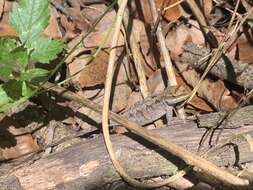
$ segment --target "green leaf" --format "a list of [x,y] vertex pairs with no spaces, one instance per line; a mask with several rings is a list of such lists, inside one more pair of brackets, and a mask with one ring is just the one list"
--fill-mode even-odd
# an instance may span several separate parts
[[27,97],[32,97],[33,96],[36,89],[31,86],[25,82],[23,82],[22,85],[22,96]]
[[13,68],[14,67],[6,66],[2,67],[1,63],[0,66],[0,77],[6,79],[4,78],[8,78],[12,72]]
[[25,43],[29,50],[30,49],[30,45],[40,34],[47,26],[49,22],[49,17],[48,0],[19,0],[18,2],[14,2],[12,11],[9,17],[9,21],[11,25],[14,29],[23,43]]
[[49,71],[44,69],[39,68],[36,68],[28,70],[23,73],[21,73],[20,77],[17,79],[20,81],[26,81],[30,82],[33,79],[40,77],[47,77],[49,73]]
[[10,52],[16,48],[17,47],[16,40],[15,38],[9,37],[1,37],[0,40],[0,55],[2,55],[2,56],[7,52],[9,53]]
[[13,100],[7,95],[7,94],[3,88],[1,84],[0,89],[0,107],[1,107],[7,104]]
[[5,91],[9,98],[10,98],[15,101],[16,100],[20,99],[22,96],[22,81],[12,80],[9,81],[5,83],[4,83],[2,87],[4,91]]
[[[12,81],[5,84],[0,85],[0,112],[2,112],[6,111],[11,108],[19,105],[27,100],[34,95],[35,90],[36,89],[31,87],[24,82],[21,82],[13,80]],[[16,88],[17,86],[17,90]],[[22,94],[21,92],[22,90]],[[14,92],[14,96],[13,94]]]
[[25,48],[19,44],[18,44],[17,40],[11,37],[0,37],[0,60],[5,61],[11,61],[15,60],[15,63],[17,63],[21,65],[26,65],[28,62],[28,56],[26,48]]
[[11,108],[12,108],[19,105],[23,103],[29,99],[29,97],[23,97],[19,99],[20,100],[14,101],[14,102],[10,100],[10,101],[5,104],[1,105],[0,106],[0,112],[4,112]]
[[12,38],[6,37],[8,38],[0,38],[0,77],[8,77],[12,72],[15,67],[15,63],[14,65],[13,61],[11,54],[11,51],[15,49],[17,47],[16,42],[16,40]]
[[49,61],[54,60],[56,57],[57,59],[57,54],[61,52],[65,47],[64,43],[60,41],[54,40],[41,36],[37,38],[32,42],[31,46],[33,49],[32,53],[31,54],[31,58],[33,61],[37,61],[41,63],[49,63]]
[[20,46],[18,47],[11,52],[12,54],[12,56],[13,58],[20,68],[23,68],[20,70],[23,70],[28,63],[29,59],[27,51],[27,49],[26,49],[22,46]]

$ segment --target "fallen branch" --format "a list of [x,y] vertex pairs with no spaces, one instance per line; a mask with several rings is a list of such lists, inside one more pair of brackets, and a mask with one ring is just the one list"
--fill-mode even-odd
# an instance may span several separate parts
[[[78,189],[95,189],[99,187],[104,187],[121,179],[109,160],[102,136],[88,140],[67,149],[62,152],[50,155],[31,164],[18,169],[11,174],[17,177],[18,181],[16,183],[21,185],[26,190],[33,190],[36,186],[36,190],[55,189],[69,189],[73,190]],[[163,150],[134,135],[127,136],[121,135],[112,135],[112,139],[116,153],[119,159],[130,175],[136,178],[148,178],[156,176],[173,175],[174,171],[178,169],[178,166],[182,167],[182,161]],[[196,153],[199,142],[202,136],[205,132],[205,128],[198,128],[193,121],[184,122],[176,121],[168,127],[150,131],[166,140],[170,140],[190,151]],[[250,151],[250,147],[246,141],[240,141],[236,140],[237,154],[234,150],[235,146],[225,146],[219,150],[219,154],[213,153],[209,155],[208,160],[219,166],[238,164],[253,160],[253,155]],[[221,137],[221,141],[229,137],[238,133],[242,133],[251,132],[248,134],[253,135],[252,129],[252,125],[235,129],[225,130]],[[175,183],[181,182],[182,178],[176,181],[169,185],[175,187]],[[212,118],[212,114],[208,114],[205,118]],[[208,146],[204,146],[204,150],[208,150]],[[218,132],[213,135],[215,139]],[[214,180],[210,179],[209,184]],[[205,123],[204,120],[200,122]],[[243,113],[241,112],[242,118]]]
[[[236,84],[252,89],[253,87],[253,78],[252,80],[253,72],[253,66],[249,64],[243,63],[240,62],[234,59],[226,57],[222,57],[224,58],[220,58],[216,65],[210,70],[210,74],[212,74],[222,79],[224,79]],[[184,46],[184,50],[185,50],[181,57],[180,61],[190,65],[192,67],[203,71],[206,67],[208,63],[207,61],[203,60],[202,59],[211,52],[210,51],[209,49],[204,47],[200,47],[192,43],[189,43]]]
[[[190,152],[166,139],[161,136],[154,133],[144,128],[133,122],[129,121],[123,117],[119,115],[109,111],[110,118],[122,125],[135,134],[141,137],[150,142],[154,143],[168,152],[180,158],[185,161],[188,165],[192,166],[196,166],[198,168],[202,170],[202,172],[226,184],[237,186],[246,186],[250,183],[246,180],[241,179],[223,170],[212,163]],[[52,88],[51,90],[61,95],[61,96],[71,100],[76,101],[100,113],[102,112],[102,107],[97,104],[91,101],[77,95],[76,94],[58,86],[52,87],[52,84],[47,83],[43,86],[46,88]]]

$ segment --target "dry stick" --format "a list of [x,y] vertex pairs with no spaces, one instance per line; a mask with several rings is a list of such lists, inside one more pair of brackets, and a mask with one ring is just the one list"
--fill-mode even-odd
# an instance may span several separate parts
[[224,43],[221,43],[217,49],[215,51],[212,57],[211,58],[209,63],[207,67],[204,72],[200,78],[200,79],[194,88],[191,93],[191,96],[183,103],[188,103],[190,100],[191,102],[191,100],[198,90],[202,82],[208,73],[211,69],[217,62],[222,55],[223,51],[222,53],[222,48],[224,47]]
[[[148,86],[147,85],[147,81],[143,67],[141,61],[141,53],[139,48],[137,42],[136,38],[133,32],[134,31],[131,31],[130,38],[130,47],[132,51],[133,59],[137,73],[139,79],[140,87],[141,92],[144,98],[146,98],[149,94]],[[139,35],[138,33],[137,35]]]
[[[161,23],[159,22],[156,33],[159,45],[160,45],[161,51],[164,59],[166,72],[167,74],[168,79],[171,86],[177,86],[177,84],[176,77],[174,72],[172,63],[165,41],[166,41],[162,31]],[[156,7],[154,0],[149,0],[149,3],[153,19],[154,23],[158,19],[158,15]],[[179,114],[179,115],[183,120],[185,117],[184,111],[183,107],[177,110]]]
[[229,30],[232,26],[234,20],[239,6],[240,0],[237,0],[237,2],[235,8],[233,12],[232,17],[230,20],[228,27]]
[[[204,16],[198,6],[195,0],[188,0],[187,2],[190,7],[192,11],[196,17],[205,36],[206,36],[209,43],[212,47],[217,47],[217,41],[208,28],[208,25],[206,21]],[[224,45],[223,42],[225,42],[225,37],[222,42],[219,45],[217,49],[214,53],[207,68],[205,70],[199,81],[199,82],[194,88],[190,97],[185,103],[190,101],[196,93],[198,91],[198,87],[199,89],[201,83],[209,71],[215,64],[222,55],[222,49]]]
[[216,129],[224,122],[223,126],[222,127],[217,136],[216,140],[216,144],[218,144],[220,136],[223,131],[225,127],[228,123],[230,118],[241,108],[246,105],[249,99],[252,98],[253,94],[253,89],[247,94],[245,99],[241,99],[239,102],[240,104],[236,109],[232,110],[229,112],[222,118],[220,120],[217,127],[214,129]]
[[187,0],[187,3],[191,9],[193,13],[196,17],[201,27],[203,27],[204,32],[207,34],[209,32],[208,27],[208,25],[203,14],[195,1],[196,0]]
[[[162,32],[162,28],[160,22],[158,25],[156,35],[157,33],[158,42],[160,46],[162,54],[164,59],[166,72],[167,72],[168,79],[170,83],[171,86],[176,86],[177,84],[176,78],[175,75],[173,68],[171,59],[165,43],[165,41],[166,41]],[[157,20],[158,16],[158,15],[155,3],[153,0],[149,0],[149,2],[153,19],[154,23]]]
[[[205,173],[210,176],[213,176],[214,178],[227,184],[241,186],[245,186],[249,184],[247,180],[241,179],[223,170],[212,163],[196,155],[173,143],[163,137],[152,132],[142,127],[134,122],[130,121],[122,116],[111,111],[109,111],[109,115],[112,120],[124,126],[129,130],[135,134],[142,137],[148,141],[157,145],[172,154],[180,158],[186,162],[186,164],[199,168]],[[75,101],[99,113],[102,113],[102,108],[100,105],[63,88],[50,83],[46,83],[43,87],[55,92],[63,97],[73,101]]]
[[[207,40],[212,47],[217,47],[218,45],[218,43],[216,39],[212,34],[208,28],[208,24],[203,14],[195,1],[196,0],[187,0],[187,2],[193,13],[197,19],[202,30]],[[211,68],[206,68],[205,72],[201,77],[198,84],[195,86],[191,93],[191,95],[187,101],[185,101],[183,105],[191,100],[198,90],[200,86],[201,83],[210,69]],[[211,66],[215,64],[215,56],[213,56],[210,61],[209,67],[213,67]],[[218,50],[214,53],[217,54],[219,57],[223,54],[218,55],[219,51]],[[219,46],[220,47],[222,48],[223,47]]]

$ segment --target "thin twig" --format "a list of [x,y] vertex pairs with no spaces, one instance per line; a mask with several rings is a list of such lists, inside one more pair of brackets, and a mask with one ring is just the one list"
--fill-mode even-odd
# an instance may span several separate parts
[[180,4],[186,0],[180,0],[178,1],[177,1],[174,3],[164,8],[164,11],[166,11]]
[[[139,81],[141,94],[142,94],[143,98],[145,98],[149,95],[149,91],[147,83],[147,81],[145,73],[141,60],[141,54],[136,37],[135,36],[134,31],[133,24],[132,25],[132,29],[131,31],[127,31],[127,27],[128,28],[126,25],[127,23],[134,23],[128,20],[130,19],[126,13],[124,16],[124,17],[124,33],[126,44],[128,44],[127,40],[131,39],[130,40],[129,45],[131,49],[133,60],[137,73]],[[130,32],[130,35],[127,34]],[[139,35],[139,34],[140,33],[136,34]]]
[[228,30],[231,28],[235,18],[237,11],[239,6],[240,0],[237,0],[237,2],[235,8],[233,12],[232,17],[230,21],[228,26]]
[[[162,55],[163,55],[164,60],[165,64],[165,68],[167,73],[168,79],[171,86],[177,86],[176,76],[175,75],[171,59],[167,48],[166,45],[165,41],[166,41],[162,32],[162,28],[160,22],[159,22],[156,33],[157,34],[158,42],[160,46]],[[157,19],[158,17],[158,14],[156,8],[155,3],[153,0],[149,0],[149,2],[153,19],[154,23]]]
[[149,89],[148,91],[147,81],[143,67],[141,61],[141,53],[136,40],[135,36],[134,35],[132,31],[130,39],[130,45],[132,52],[133,57],[135,66],[139,80],[140,85],[140,89],[143,96],[145,99],[149,94]]

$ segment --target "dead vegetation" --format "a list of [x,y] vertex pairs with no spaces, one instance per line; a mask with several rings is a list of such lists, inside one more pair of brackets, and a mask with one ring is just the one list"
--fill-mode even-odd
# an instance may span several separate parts
[[[1,114],[0,157],[1,161],[0,170],[1,174],[0,183],[4,189],[120,189],[124,188],[193,189],[252,189],[252,137],[253,115],[252,102],[253,70],[252,21],[253,13],[252,2],[248,0],[220,1],[212,0],[137,0],[133,1],[121,0],[116,1],[98,0],[50,0],[50,22],[43,35],[62,41],[67,45],[66,54],[62,54],[55,60],[46,65],[46,69],[58,71],[49,81],[41,86],[44,92]],[[13,2],[6,0],[0,0],[0,36],[18,36],[8,22],[8,18]],[[168,137],[165,133],[175,134]],[[119,182],[120,178],[127,183]]]

